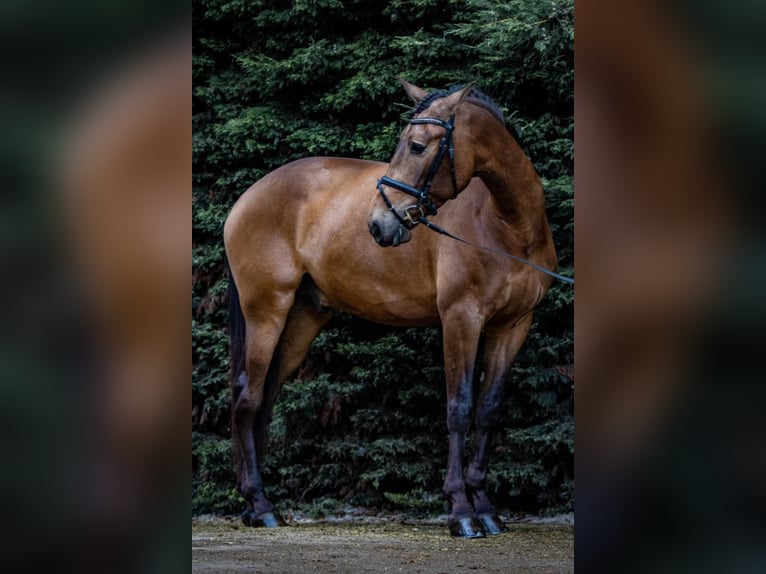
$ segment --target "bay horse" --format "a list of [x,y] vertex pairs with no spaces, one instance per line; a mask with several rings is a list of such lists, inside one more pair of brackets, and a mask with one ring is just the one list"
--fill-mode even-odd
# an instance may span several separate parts
[[[299,367],[315,338],[336,309],[376,322],[394,326],[442,326],[449,439],[449,458],[443,490],[450,504],[449,531],[455,537],[478,538],[507,531],[488,496],[486,487],[491,438],[499,419],[508,369],[529,332],[533,311],[553,280],[538,270],[492,252],[480,250],[417,226],[438,210],[438,223],[471,243],[524,257],[550,269],[558,263],[545,211],[543,189],[533,165],[509,131],[496,104],[472,86],[430,94],[402,80],[407,94],[417,102],[390,163],[316,156],[291,162],[264,176],[238,199],[225,221],[224,240],[229,265],[232,345],[232,428],[238,487],[248,506],[242,518],[246,525],[272,527],[284,524],[265,495],[260,471],[267,444],[267,429],[274,403],[284,381]],[[463,471],[464,443],[474,411],[475,445],[467,469]],[[485,338],[475,409],[473,372],[482,331]]]

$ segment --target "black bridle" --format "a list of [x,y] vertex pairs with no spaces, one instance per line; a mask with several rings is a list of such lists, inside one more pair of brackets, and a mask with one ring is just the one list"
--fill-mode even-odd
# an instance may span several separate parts
[[[414,118],[409,121],[410,125],[419,124],[432,124],[445,128],[445,133],[440,142],[438,150],[430,167],[422,188],[418,188],[403,182],[384,176],[377,181],[377,188],[388,208],[405,227],[410,228],[423,221],[429,215],[437,215],[437,208],[430,196],[430,187],[446,152],[448,158],[453,187],[453,197],[458,194],[455,170],[453,136],[455,116],[453,113],[447,121],[435,117]],[[405,208],[402,215],[396,210],[383,189],[384,185],[408,194],[416,198],[418,202]]]

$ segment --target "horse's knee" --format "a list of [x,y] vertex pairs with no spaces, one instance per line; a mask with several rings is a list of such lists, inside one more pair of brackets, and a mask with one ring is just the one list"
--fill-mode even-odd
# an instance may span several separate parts
[[458,387],[454,393],[450,393],[447,404],[447,421],[449,432],[455,432],[464,433],[469,430],[473,405],[472,398],[472,386],[469,379],[462,382]]
[[471,419],[471,411],[472,407],[471,400],[459,399],[448,400],[447,415],[447,420],[448,430],[451,432],[465,433],[469,430]]

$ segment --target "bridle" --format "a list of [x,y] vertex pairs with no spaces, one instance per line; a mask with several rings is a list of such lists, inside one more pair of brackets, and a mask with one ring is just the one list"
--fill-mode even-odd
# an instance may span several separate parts
[[[427,215],[437,215],[437,208],[429,194],[432,182],[446,152],[449,159],[449,164],[453,187],[453,199],[458,193],[455,171],[453,135],[455,116],[453,113],[447,121],[435,117],[414,118],[409,120],[409,124],[431,124],[440,126],[445,129],[445,133],[440,142],[438,151],[430,167],[422,188],[418,188],[403,182],[384,176],[377,181],[377,188],[387,206],[401,224],[410,229],[420,222],[429,229],[472,247],[491,253],[503,256],[532,267],[554,278],[573,285],[574,279],[554,272],[531,261],[506,252],[474,244],[453,234],[429,220]],[[403,209],[404,216],[399,214],[385,193],[383,185],[388,186],[408,194],[416,198],[417,202]]]
[[[377,188],[388,208],[403,225],[410,229],[430,215],[437,215],[437,208],[430,196],[430,189],[437,171],[446,153],[448,157],[453,189],[453,197],[458,194],[455,170],[453,136],[455,116],[453,113],[447,121],[433,117],[414,118],[409,120],[410,125],[425,124],[432,124],[444,128],[445,133],[440,142],[437,153],[432,162],[422,188],[418,188],[403,182],[384,176],[377,181]],[[384,185],[408,194],[416,198],[417,202],[405,208],[402,215],[396,210],[383,189]]]

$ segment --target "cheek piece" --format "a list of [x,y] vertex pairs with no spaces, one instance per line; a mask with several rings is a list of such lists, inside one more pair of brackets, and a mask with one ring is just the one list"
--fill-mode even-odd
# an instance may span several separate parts
[[[430,190],[433,180],[446,153],[448,158],[453,187],[453,197],[458,194],[455,171],[453,135],[455,117],[453,113],[447,121],[437,118],[428,117],[411,119],[409,124],[430,124],[437,125],[445,129],[445,133],[440,142],[437,154],[431,164],[422,188],[418,188],[403,182],[384,176],[377,181],[377,188],[388,208],[405,227],[410,228],[426,219],[428,215],[437,215],[437,208],[430,196]],[[387,186],[417,198],[416,203],[406,207],[401,214],[396,210],[384,190],[383,186]]]

